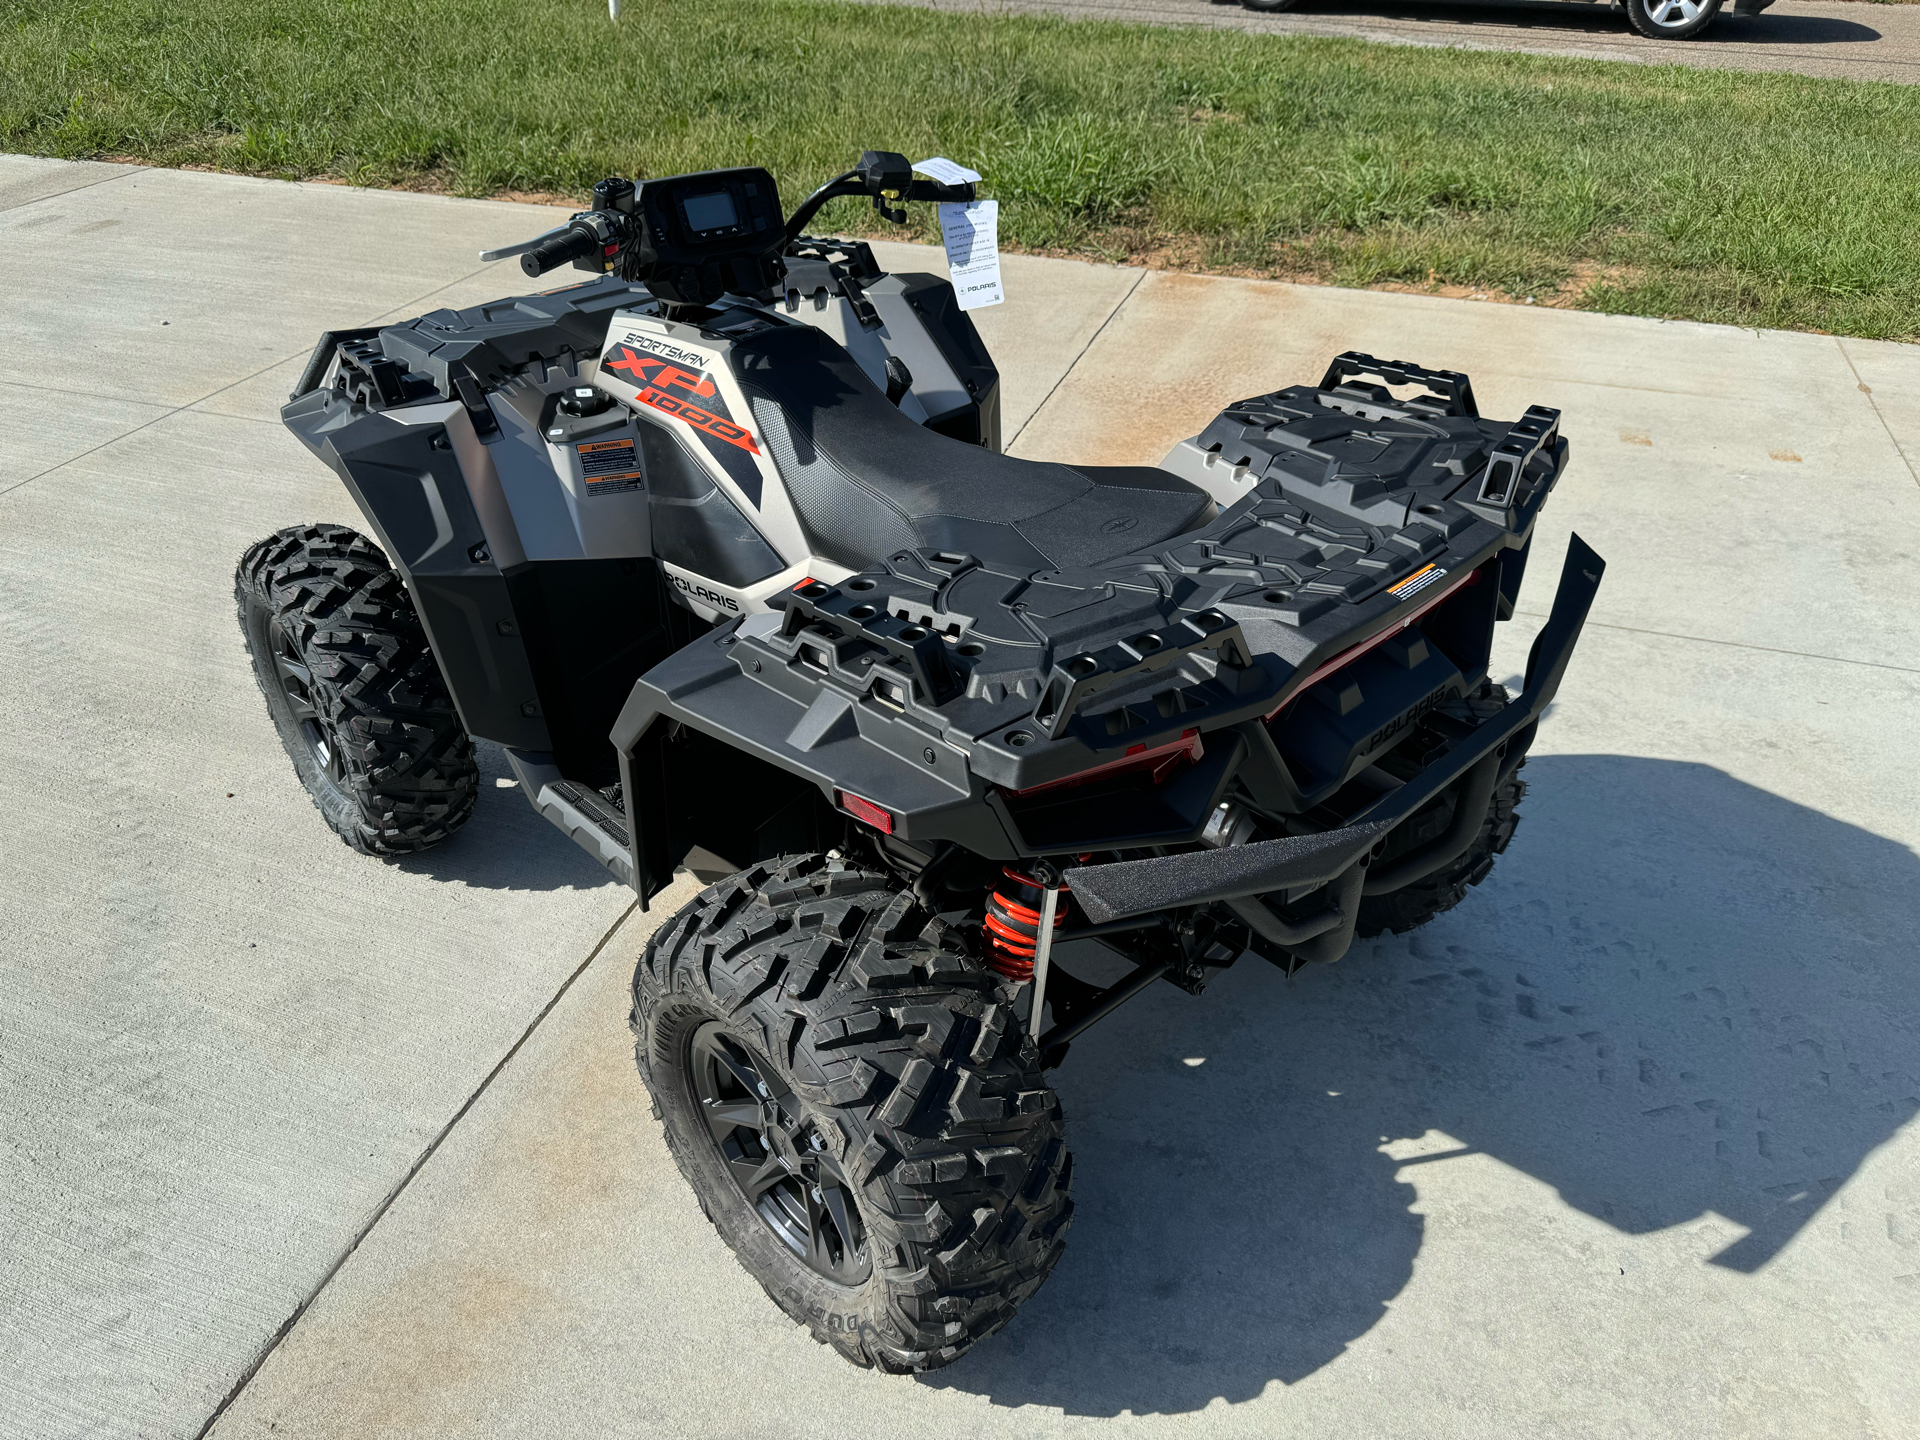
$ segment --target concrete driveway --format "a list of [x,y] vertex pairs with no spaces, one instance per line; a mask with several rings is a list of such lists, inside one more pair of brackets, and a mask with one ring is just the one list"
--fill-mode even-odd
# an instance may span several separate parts
[[[1151,993],[1081,1041],[1059,1079],[1077,1153],[1078,1219],[1061,1269],[1007,1331],[958,1365],[918,1381],[854,1372],[785,1322],[719,1244],[667,1157],[629,1057],[622,992],[646,933],[686,891],[646,915],[524,804],[493,753],[477,819],[445,849],[389,866],[347,852],[300,794],[255,692],[231,615],[231,564],[250,539],[296,519],[354,520],[344,493],[278,426],[275,409],[320,329],[493,297],[520,279],[471,256],[551,223],[531,207],[0,157],[0,253],[14,282],[0,315],[0,843],[0,1433],[29,1434],[597,1434],[765,1435],[1913,1434],[1916,1428],[1916,352],[1912,347],[1011,258],[1007,305],[980,318],[1004,371],[1015,451],[1087,462],[1150,462],[1229,400],[1305,377],[1346,346],[1469,370],[1488,414],[1558,405],[1576,451],[1495,674],[1520,672],[1571,526],[1611,561],[1596,613],[1531,761],[1525,825],[1494,876],[1453,914],[1291,982],[1250,960],[1200,998]],[[889,264],[938,267],[932,253],[884,246]]]
[[1710,29],[1697,39],[1682,42],[1656,41],[1637,35],[1614,6],[1573,0],[1307,0],[1297,9],[1272,15],[1248,11],[1235,0],[906,0],[934,8],[992,13],[1022,13],[1164,25],[1234,28],[1265,34],[1352,37],[1380,43],[1515,51],[1702,68],[1795,72],[1815,76],[1914,84],[1921,79],[1921,10],[1912,5],[1862,3],[1858,0],[1781,0],[1758,16],[1735,16],[1730,0]]

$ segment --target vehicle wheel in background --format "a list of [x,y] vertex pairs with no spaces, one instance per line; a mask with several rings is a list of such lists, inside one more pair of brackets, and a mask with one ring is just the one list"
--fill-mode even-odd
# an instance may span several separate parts
[[1640,34],[1650,38],[1675,40],[1693,38],[1706,29],[1720,9],[1721,0],[1624,0],[1629,23]]
[[1243,7],[1252,11],[1267,13],[1279,12],[1294,9],[1300,0],[1241,0]]
[[445,840],[472,815],[480,785],[475,755],[401,578],[378,547],[351,529],[333,524],[285,528],[247,550],[236,571],[236,602],[257,682],[299,778],[332,828],[352,847],[369,855],[395,855],[419,851]]

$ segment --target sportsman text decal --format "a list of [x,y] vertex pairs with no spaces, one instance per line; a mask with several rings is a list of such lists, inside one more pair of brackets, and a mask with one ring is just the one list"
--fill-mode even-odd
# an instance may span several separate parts
[[726,405],[711,377],[693,363],[700,357],[662,344],[661,349],[673,349],[676,359],[650,353],[653,343],[629,341],[616,346],[602,362],[602,369],[618,374],[640,388],[636,401],[684,421],[696,430],[757,456],[760,452],[752,434],[729,418]]

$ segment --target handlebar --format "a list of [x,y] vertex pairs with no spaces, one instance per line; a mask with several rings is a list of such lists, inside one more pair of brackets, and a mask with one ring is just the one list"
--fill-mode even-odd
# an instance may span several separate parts
[[520,256],[521,269],[530,277],[539,277],[548,271],[574,260],[581,259],[595,253],[605,242],[583,225],[569,225],[556,234],[539,241]]
[[[976,197],[976,188],[973,182],[950,185],[927,179],[910,177],[903,185],[895,175],[881,175],[876,167],[869,166],[847,172],[827,182],[801,203],[789,218],[785,230],[785,240],[790,243],[800,236],[821,208],[832,199],[846,197],[872,197],[877,208],[890,218],[904,221],[905,213],[888,210],[885,201],[933,203],[973,201]],[[881,187],[883,183],[893,192],[890,196]]]
[[[634,205],[632,182],[611,180],[596,188],[595,209],[577,214],[563,226],[523,242],[480,252],[481,261],[490,262],[518,255],[525,275],[536,278],[562,265],[598,256],[613,257],[619,247],[646,237],[637,229],[642,223]],[[827,201],[841,197],[868,197],[883,217],[898,222],[906,221],[905,203],[970,202],[977,196],[974,182],[951,184],[916,176],[905,157],[894,152],[865,152],[859,166],[827,182],[801,203],[785,223],[780,246],[792,245]],[[624,186],[624,204],[617,189],[609,189],[603,204],[602,188]],[[675,185],[699,177],[669,177]],[[604,264],[582,266],[587,269],[611,268]]]

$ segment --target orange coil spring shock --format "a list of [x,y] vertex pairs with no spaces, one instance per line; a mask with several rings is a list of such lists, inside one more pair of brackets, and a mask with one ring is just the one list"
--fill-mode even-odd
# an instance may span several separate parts
[[[984,925],[989,947],[986,963],[994,971],[1019,983],[1033,979],[1044,887],[1038,881],[1010,867],[1002,867],[1003,883],[989,895]],[[1065,924],[1067,887],[1061,886],[1054,919],[1054,929],[1058,933]]]

